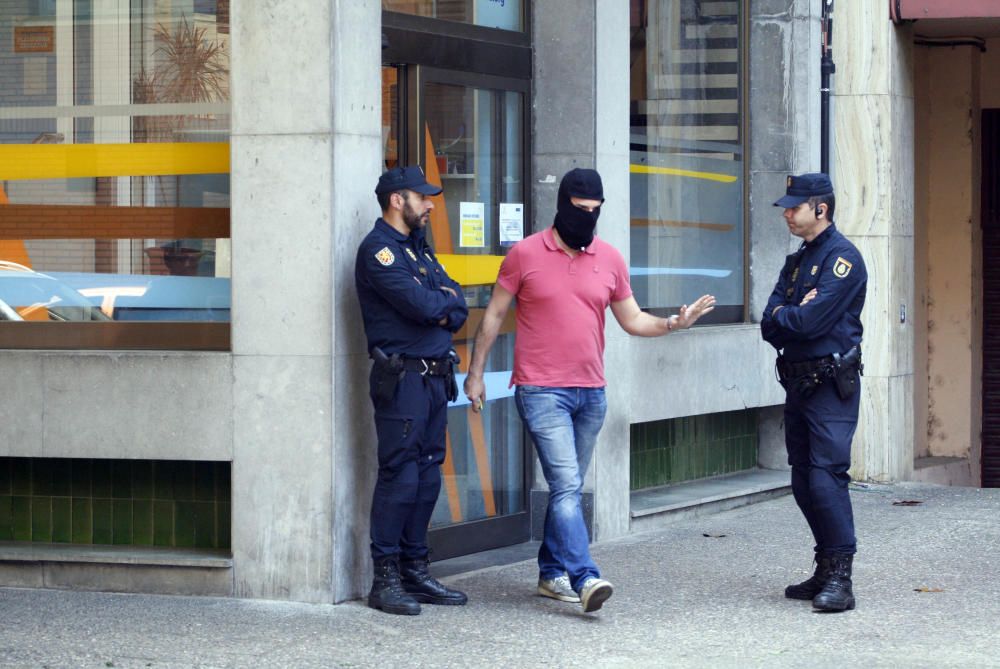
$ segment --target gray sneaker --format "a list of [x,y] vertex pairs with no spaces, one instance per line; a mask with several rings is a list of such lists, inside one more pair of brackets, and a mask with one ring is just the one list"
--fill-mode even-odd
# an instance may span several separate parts
[[538,594],[565,602],[578,603],[581,601],[579,597],[572,588],[568,576],[564,574],[553,579],[545,579],[539,578],[538,585]]
[[586,580],[583,584],[580,591],[580,598],[584,612],[592,612],[601,608],[603,604],[613,593],[613,587],[611,583],[603,579],[591,577]]

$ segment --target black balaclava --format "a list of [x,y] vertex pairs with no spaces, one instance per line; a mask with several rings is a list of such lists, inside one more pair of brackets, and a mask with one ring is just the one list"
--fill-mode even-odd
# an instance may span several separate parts
[[601,177],[595,170],[576,168],[565,174],[560,184],[557,201],[557,211],[554,221],[554,226],[562,239],[570,248],[583,250],[593,242],[595,227],[600,214],[600,206],[591,213],[578,208],[572,204],[571,197],[604,201]]

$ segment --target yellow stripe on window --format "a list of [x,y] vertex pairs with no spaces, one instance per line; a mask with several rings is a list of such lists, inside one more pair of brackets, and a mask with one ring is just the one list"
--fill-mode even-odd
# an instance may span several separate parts
[[658,174],[701,179],[715,181],[725,183],[732,183],[738,181],[736,176],[718,173],[694,171],[675,168],[650,166],[644,165],[630,164],[630,172],[640,174]]
[[474,255],[438,254],[437,258],[444,267],[450,277],[463,286],[489,285],[495,283],[504,256],[492,255]]
[[145,176],[203,174],[222,174],[230,172],[229,143],[143,143],[139,144],[86,144],[64,145],[40,144],[0,144],[0,180],[55,179],[88,177]]

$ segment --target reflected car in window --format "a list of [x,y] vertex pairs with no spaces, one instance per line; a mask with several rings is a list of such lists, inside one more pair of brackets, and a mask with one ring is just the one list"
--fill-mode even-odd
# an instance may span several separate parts
[[106,321],[111,320],[81,294],[52,276],[9,261],[0,261],[0,321]]

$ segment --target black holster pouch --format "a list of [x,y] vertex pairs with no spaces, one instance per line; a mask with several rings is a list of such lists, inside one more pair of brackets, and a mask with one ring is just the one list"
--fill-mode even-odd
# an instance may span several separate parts
[[776,369],[779,382],[787,391],[794,394],[803,399],[811,397],[828,376],[828,367],[819,361],[812,361],[800,363],[787,363],[780,355],[776,362]]
[[374,361],[374,390],[376,398],[382,402],[390,402],[394,397],[397,386],[405,374],[403,358],[398,354],[387,356],[379,347],[373,347],[372,352],[372,357]]
[[456,376],[456,370],[459,366],[460,362],[460,357],[454,349],[449,350],[449,359],[451,363],[450,370],[447,376],[447,399],[450,403],[456,401],[458,397],[458,388]]
[[861,361],[861,351],[858,346],[854,346],[844,354],[832,353],[833,364],[832,375],[838,395],[842,400],[846,400],[853,396],[858,390],[860,377],[863,373],[863,365]]

